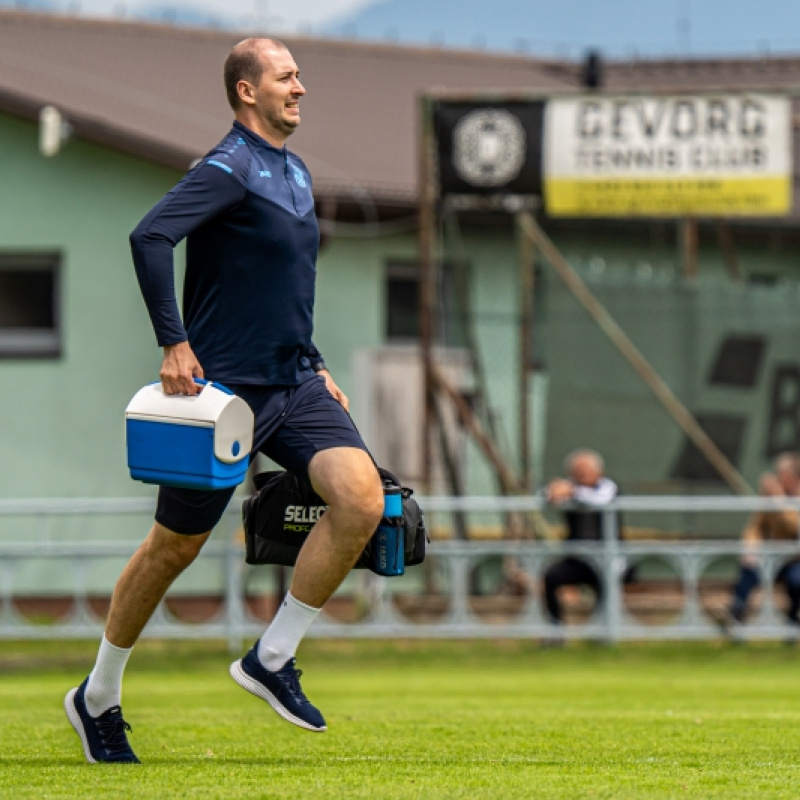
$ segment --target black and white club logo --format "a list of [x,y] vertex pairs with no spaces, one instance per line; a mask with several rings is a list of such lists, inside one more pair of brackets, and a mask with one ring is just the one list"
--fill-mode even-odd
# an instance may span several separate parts
[[511,113],[498,109],[481,109],[466,114],[456,125],[453,134],[453,162],[456,170],[464,181],[476,186],[500,186],[506,184],[518,175],[525,161],[526,147],[525,131],[518,119]]

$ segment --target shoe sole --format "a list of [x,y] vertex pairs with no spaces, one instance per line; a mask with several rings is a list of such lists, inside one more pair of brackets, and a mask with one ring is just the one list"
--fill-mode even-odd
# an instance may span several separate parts
[[242,668],[241,659],[230,664],[230,674],[234,681],[247,691],[267,702],[274,711],[287,721],[299,727],[312,732],[323,732],[327,731],[327,726],[317,727],[310,724],[288,711],[266,687],[258,681],[249,676]]
[[75,706],[74,699],[79,687],[70,690],[67,694],[64,700],[64,706],[67,717],[70,723],[78,735],[81,741],[86,759],[88,763],[92,764],[99,763],[92,757],[81,719]]

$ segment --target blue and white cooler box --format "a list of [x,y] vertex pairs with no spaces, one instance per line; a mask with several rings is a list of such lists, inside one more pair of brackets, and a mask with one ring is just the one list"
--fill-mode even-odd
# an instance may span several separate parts
[[253,437],[254,417],[247,403],[221,384],[198,380],[204,387],[198,395],[165,395],[160,381],[147,385],[137,392],[125,411],[128,464],[132,478],[147,483],[203,490],[228,488],[240,484],[246,476]]

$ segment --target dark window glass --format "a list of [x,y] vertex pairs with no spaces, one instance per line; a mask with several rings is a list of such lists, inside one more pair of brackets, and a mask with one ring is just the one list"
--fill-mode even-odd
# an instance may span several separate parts
[[419,335],[419,283],[416,278],[402,277],[393,277],[389,274],[386,285],[387,297],[386,319],[387,328],[386,333],[388,339],[416,339]]
[[[419,338],[420,315],[419,310],[419,268],[415,262],[391,261],[386,266],[385,301],[386,341],[413,341]],[[439,273],[437,311],[434,323],[434,338],[436,342],[456,346],[463,345],[464,340],[462,312],[458,310],[454,290],[454,272],[452,264],[446,263]]]
[[20,254],[0,253],[0,358],[41,357],[57,357],[61,351],[61,341],[59,319],[60,294],[59,290],[60,258],[57,254]]
[[17,328],[39,328],[52,329],[54,325],[54,275],[52,271],[32,270],[0,269],[0,329]]

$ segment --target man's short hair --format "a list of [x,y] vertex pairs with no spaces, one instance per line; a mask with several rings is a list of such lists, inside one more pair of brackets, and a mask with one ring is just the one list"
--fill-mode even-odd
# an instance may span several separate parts
[[776,470],[781,463],[785,464],[792,472],[796,477],[800,478],[800,455],[794,452],[787,451],[779,454],[774,461],[774,467]]
[[223,71],[225,87],[228,101],[232,109],[236,111],[241,104],[237,88],[238,81],[245,80],[255,85],[259,85],[264,69],[263,62],[260,57],[260,49],[258,45],[262,42],[266,42],[276,48],[287,49],[284,43],[276,39],[263,37],[246,39],[235,45],[226,58]]
[[588,458],[592,460],[601,473],[605,470],[604,460],[600,454],[593,450],[586,448],[580,448],[569,453],[565,458],[564,465],[565,470],[568,474],[572,471],[575,461],[581,458]]

